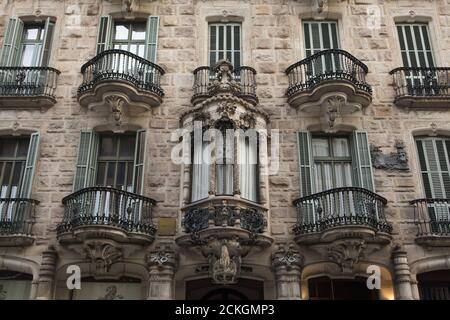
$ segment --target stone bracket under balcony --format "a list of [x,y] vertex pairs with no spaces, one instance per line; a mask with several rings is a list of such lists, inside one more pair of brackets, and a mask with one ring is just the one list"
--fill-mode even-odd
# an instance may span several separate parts
[[386,220],[384,213],[384,207],[387,201],[386,199],[366,189],[355,187],[343,187],[329,190],[297,199],[293,202],[297,209],[298,222],[293,228],[295,240],[298,244],[309,245],[314,245],[331,243],[337,240],[346,239],[359,239],[367,243],[385,245],[390,244],[392,227]]
[[433,247],[450,247],[450,199],[446,198],[426,198],[422,199],[417,199],[410,202],[414,209],[414,221],[417,227],[416,243],[424,246]]
[[304,112],[319,116],[330,114],[331,121],[338,116],[342,116],[359,111],[370,104],[372,100],[372,89],[365,79],[368,70],[367,66],[346,51],[334,49],[321,51],[288,67],[286,73],[289,79],[289,85],[286,94],[290,105]]
[[34,243],[35,239],[32,233],[32,228],[35,216],[35,208],[40,202],[36,200],[23,198],[0,198],[0,247],[24,246],[28,246]]
[[393,76],[393,84],[395,92],[395,98],[394,102],[398,107],[413,108],[421,108],[425,109],[436,108],[450,108],[450,68],[430,67],[425,68],[419,67],[401,67],[393,70],[389,73]]
[[48,67],[0,67],[0,109],[37,109],[43,111],[56,104],[56,98],[55,94],[58,77],[61,71]]
[[[119,111],[124,114],[128,113],[132,115],[138,114],[149,110],[153,107],[159,106],[162,102],[164,92],[161,87],[160,80],[165,71],[159,66],[138,56],[127,51],[119,50],[106,50],[99,54],[82,66],[81,71],[84,80],[78,90],[78,100],[81,105],[91,110],[106,110],[111,112],[116,117]],[[120,103],[112,104],[110,100],[120,101]]]
[[66,197],[62,200],[65,210],[63,220],[57,227],[57,237],[60,243],[67,245],[81,243],[91,240],[110,240],[120,243],[147,245],[152,243],[155,237],[156,232],[156,228],[152,221],[152,208],[156,204],[155,200],[129,192],[107,187],[92,187],[82,189]]

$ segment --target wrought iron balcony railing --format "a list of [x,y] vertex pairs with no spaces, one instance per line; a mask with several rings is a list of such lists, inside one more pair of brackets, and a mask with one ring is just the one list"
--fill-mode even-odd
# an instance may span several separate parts
[[55,90],[57,85],[57,81],[60,71],[49,67],[0,67],[0,97],[38,97],[40,96],[55,99]]
[[[202,66],[193,71],[194,75],[193,95],[191,101],[194,104],[207,98],[212,96],[210,88],[211,82],[218,80],[218,72],[214,67]],[[233,77],[241,89],[235,95],[248,100],[255,105],[258,101],[256,93],[256,70],[247,66],[242,66],[233,70]]]
[[410,202],[414,209],[414,221],[418,228],[417,237],[428,237],[433,236],[446,237],[450,237],[450,199],[446,198],[442,199],[417,199]]
[[378,232],[391,233],[393,227],[386,221],[384,210],[387,200],[373,192],[359,187],[344,187],[332,189],[308,196],[300,198],[294,201],[297,211],[297,223],[294,228],[294,233],[298,235],[314,233],[319,233],[337,227],[356,226],[367,227],[375,230]]
[[368,72],[367,66],[352,55],[344,50],[334,49],[330,49],[321,51],[288,67],[286,70],[289,80],[289,84],[286,95],[290,98],[300,92],[311,92],[319,85],[328,81],[349,81],[357,88],[369,94],[373,93],[371,87],[366,81],[365,77]]
[[82,66],[81,71],[84,80],[78,90],[79,96],[88,91],[92,90],[97,83],[104,81],[123,81],[132,84],[139,90],[151,92],[162,98],[164,96],[164,92],[161,87],[160,81],[164,71],[161,67],[153,63],[130,52],[122,50],[113,49],[104,51],[97,55]]
[[186,233],[196,233],[202,230],[208,229],[210,226],[223,227],[235,227],[243,229],[256,234],[264,232],[267,222],[264,213],[256,208],[246,207],[238,207],[231,205],[217,203],[206,206],[196,206],[189,208],[185,211],[184,217],[182,223]]
[[66,197],[62,200],[65,210],[63,219],[57,228],[58,235],[68,232],[70,232],[79,227],[88,226],[108,226],[117,228],[130,233],[141,233],[151,235],[155,234],[156,228],[152,221],[152,208],[156,204],[155,200],[140,195],[108,187],[88,187],[80,190]]
[[450,103],[450,68],[444,68],[432,67],[428,68],[416,67],[403,67],[392,70],[390,73],[393,77],[394,88],[396,93],[395,104],[406,98],[414,98],[418,99],[422,98],[441,99],[448,99]]
[[35,214],[35,206],[40,202],[36,200],[24,198],[0,198],[0,236],[5,236],[22,235],[31,236],[32,232],[31,231]]

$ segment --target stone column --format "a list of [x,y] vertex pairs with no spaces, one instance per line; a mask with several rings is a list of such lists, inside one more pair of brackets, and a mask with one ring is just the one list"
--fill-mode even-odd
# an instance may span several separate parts
[[49,246],[47,250],[42,253],[42,259],[37,287],[36,299],[42,300],[46,300],[53,299],[54,293],[54,286],[56,273],[57,253],[53,246]]
[[272,264],[275,274],[276,288],[277,300],[301,300],[301,273],[303,265],[303,256],[298,252],[293,244],[282,244],[278,246],[278,249],[272,255]]
[[149,272],[148,289],[147,300],[170,300],[175,298],[174,281],[174,277],[177,265],[177,257],[176,252],[172,249],[170,245],[161,245],[147,255],[147,263]]
[[408,264],[407,253],[402,246],[398,245],[394,248],[392,255],[394,271],[394,284],[395,296],[397,300],[412,300],[413,298],[410,269]]
[[259,152],[258,156],[259,166],[259,194],[260,204],[264,206],[267,205],[267,190],[268,168],[269,165],[268,160],[268,146],[267,131],[264,129],[257,129],[258,131]]

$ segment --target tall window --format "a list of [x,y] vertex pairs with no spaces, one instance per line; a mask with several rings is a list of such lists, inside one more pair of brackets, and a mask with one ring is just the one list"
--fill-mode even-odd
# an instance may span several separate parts
[[22,21],[19,17],[10,17],[6,30],[1,58],[1,66],[23,66],[28,67],[43,66],[47,66],[49,61],[51,43],[53,36],[54,23],[49,17],[41,23],[30,23]]
[[350,146],[350,141],[348,137],[312,137],[312,143],[314,162],[315,184],[317,192],[340,187],[352,186],[352,162]]
[[152,62],[156,62],[157,43],[159,23],[159,16],[149,16],[146,21],[139,21],[139,20],[128,22],[118,20],[116,21],[110,16],[102,16],[99,23],[97,41],[97,54],[110,49],[120,49],[130,52],[146,59]]
[[404,66],[407,67],[434,67],[433,55],[429,37],[428,28],[427,24],[397,24],[397,30],[400,42],[401,53]]
[[313,135],[307,131],[302,131],[298,133],[300,176],[300,187],[301,195],[304,196],[330,189],[349,186],[356,186],[371,190],[373,190],[373,177],[367,133],[363,131],[354,131],[351,135],[345,136],[335,136]]
[[30,136],[21,138],[13,137],[0,137],[0,198],[30,198],[32,181],[37,154],[39,135],[37,134],[33,134],[30,139]]
[[[233,195],[233,191],[234,147],[234,132],[233,127],[231,123],[226,122],[221,124],[220,131],[220,139],[217,140],[216,151],[216,194],[223,195]],[[228,131],[228,138],[227,135],[227,129]]]
[[135,133],[130,133],[119,134],[107,133],[99,134],[93,131],[81,131],[80,143],[77,162],[77,168],[74,183],[74,191],[87,187],[98,186],[104,186],[141,194],[143,185],[146,136],[145,130],[141,130]]
[[101,135],[100,140],[99,151],[97,168],[96,185],[112,187],[130,192],[133,192],[133,171],[134,167],[135,145],[136,139],[134,135]]
[[220,59],[226,59],[232,63],[235,69],[239,68],[241,65],[241,25],[237,23],[213,23],[209,25],[209,62],[210,66],[214,66]]

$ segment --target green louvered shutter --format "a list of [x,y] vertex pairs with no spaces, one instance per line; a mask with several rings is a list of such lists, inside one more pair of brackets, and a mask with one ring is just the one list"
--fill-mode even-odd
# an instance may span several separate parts
[[14,66],[17,64],[19,52],[19,47],[22,36],[23,30],[23,22],[17,17],[11,17],[8,22],[5,35],[3,41],[3,47],[0,62],[1,66]]
[[20,194],[20,198],[30,198],[32,189],[34,175],[39,149],[39,133],[33,133],[30,138],[30,141],[28,149],[27,157],[25,165],[24,172],[21,185]]
[[147,20],[146,33],[145,57],[145,58],[151,62],[156,63],[157,45],[158,39],[159,17],[157,16],[149,16]]
[[96,51],[98,55],[100,53],[111,48],[111,37],[113,25],[113,20],[111,16],[102,16],[100,19],[98,30],[97,40],[97,44]]
[[353,169],[354,173],[355,185],[369,190],[374,191],[373,176],[371,159],[367,133],[363,131],[354,131],[352,135],[352,161]]
[[74,191],[76,191],[86,187],[93,186],[95,181],[96,166],[97,162],[99,140],[97,132],[91,131],[82,131],[80,137],[80,141],[78,153],[75,177],[74,182]]
[[143,190],[144,178],[144,173],[146,153],[146,130],[139,130],[136,134],[136,144],[134,164],[133,182],[134,190],[135,194],[142,194]]
[[312,173],[313,163],[311,149],[311,137],[310,132],[306,131],[299,131],[298,134],[298,145],[300,172],[300,192],[302,197],[312,194],[314,189],[313,182],[313,171]]

